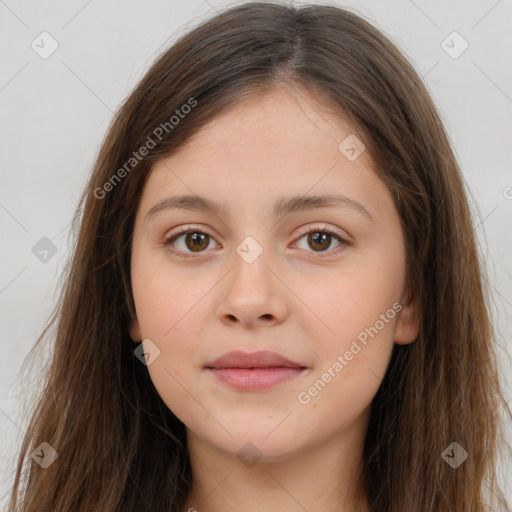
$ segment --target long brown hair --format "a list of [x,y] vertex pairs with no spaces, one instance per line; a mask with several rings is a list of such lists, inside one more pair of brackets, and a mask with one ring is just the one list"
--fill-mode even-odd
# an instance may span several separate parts
[[[364,454],[364,475],[369,499],[375,509],[395,512],[488,511],[484,503],[507,506],[496,482],[497,447],[502,435],[498,412],[503,400],[498,377],[489,295],[484,284],[484,267],[476,245],[464,182],[435,106],[415,70],[383,34],[354,13],[332,6],[288,6],[271,3],[246,3],[218,14],[182,37],[159,57],[115,115],[73,220],[76,239],[60,299],[34,351],[56,326],[52,356],[20,452],[9,510],[28,512],[181,511],[192,483],[184,426],[165,405],[152,384],[146,367],[136,358],[128,327],[135,314],[130,278],[130,253],[135,214],[152,164],[180,146],[204,124],[241,99],[282,83],[323,96],[360,131],[377,173],[394,194],[406,241],[407,261],[406,279],[419,307],[420,329],[416,341],[408,345],[395,345],[388,370],[373,401]],[[45,441],[59,454],[56,460],[44,469],[29,455]],[[454,470],[441,455],[455,441],[469,454],[466,460]]]

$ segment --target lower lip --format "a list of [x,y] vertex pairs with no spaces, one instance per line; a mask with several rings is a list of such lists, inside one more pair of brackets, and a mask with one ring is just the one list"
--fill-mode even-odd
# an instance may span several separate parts
[[218,380],[230,387],[238,390],[247,391],[258,391],[268,389],[286,381],[293,379],[303,372],[305,368],[275,367],[271,368],[255,368],[251,369],[231,368],[226,368],[218,369],[212,368],[208,369]]

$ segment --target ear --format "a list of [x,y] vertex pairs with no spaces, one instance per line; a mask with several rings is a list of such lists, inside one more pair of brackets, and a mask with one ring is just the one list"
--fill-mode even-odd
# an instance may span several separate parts
[[139,324],[137,318],[133,318],[130,325],[130,329],[129,330],[132,341],[137,343],[142,341],[142,337]]
[[399,312],[395,329],[394,339],[396,344],[403,345],[413,342],[417,338],[419,331],[419,318],[417,306],[417,301],[411,288],[404,295],[401,302],[402,308]]

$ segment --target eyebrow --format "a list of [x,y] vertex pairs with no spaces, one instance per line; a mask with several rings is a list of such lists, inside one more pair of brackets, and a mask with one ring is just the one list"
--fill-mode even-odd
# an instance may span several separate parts
[[[273,212],[276,217],[281,217],[289,213],[300,211],[330,207],[350,208],[366,217],[373,222],[374,218],[368,209],[363,205],[355,200],[340,194],[330,194],[328,195],[312,195],[281,197],[276,200],[273,206]],[[181,195],[163,199],[152,207],[146,215],[146,220],[158,212],[165,210],[183,209],[210,213],[216,216],[222,213],[229,215],[224,204],[196,195]]]

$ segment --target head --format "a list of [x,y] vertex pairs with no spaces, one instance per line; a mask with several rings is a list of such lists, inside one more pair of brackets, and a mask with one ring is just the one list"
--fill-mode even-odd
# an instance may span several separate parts
[[[192,483],[186,436],[195,436],[234,456],[248,442],[257,448],[262,464],[291,457],[342,436],[363,440],[360,467],[363,487],[371,502],[388,510],[448,510],[448,504],[484,511],[482,485],[486,478],[492,480],[500,393],[496,372],[488,308],[463,180],[435,107],[414,69],[383,34],[353,13],[330,6],[287,7],[267,2],[235,7],[210,19],[180,39],[156,61],[117,113],[104,143],[75,219],[80,228],[62,303],[50,377],[41,399],[46,405],[32,419],[38,433],[25,440],[24,450],[46,441],[59,451],[59,460],[38,477],[61,487],[61,495],[47,505],[84,510],[93,506],[112,511],[115,503],[161,506],[161,496],[168,496],[167,508],[183,503]],[[237,393],[217,383],[206,366],[230,350],[273,350],[303,366],[301,375],[265,393]],[[454,441],[470,454],[455,471],[440,455]],[[93,483],[112,482],[110,489],[84,496],[87,473]],[[218,206],[215,210],[197,209],[199,196]],[[185,195],[178,208],[163,208],[167,199]],[[326,206],[319,197],[332,194],[346,198]],[[285,410],[294,413],[277,428]],[[136,355],[150,354],[145,365]]]

